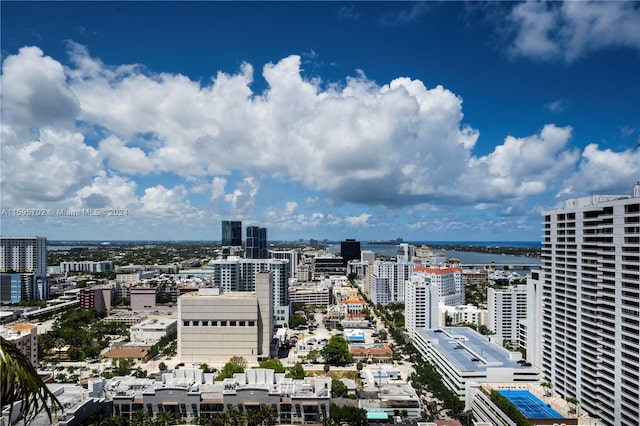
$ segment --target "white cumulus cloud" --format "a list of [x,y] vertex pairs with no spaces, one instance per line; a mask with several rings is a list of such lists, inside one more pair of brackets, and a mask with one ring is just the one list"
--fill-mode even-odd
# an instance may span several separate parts
[[561,59],[567,62],[572,62],[589,52],[609,47],[625,47],[640,51],[640,5],[636,2],[614,1],[582,1],[548,2],[529,1],[515,5],[507,19],[516,34],[510,48],[510,53],[516,56],[524,56],[540,60]]

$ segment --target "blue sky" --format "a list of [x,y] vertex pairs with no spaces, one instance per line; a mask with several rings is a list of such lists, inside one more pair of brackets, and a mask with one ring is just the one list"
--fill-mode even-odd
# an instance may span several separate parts
[[[640,171],[640,67],[640,3],[614,2],[521,3],[501,2],[16,2],[2,1],[1,6],[2,103],[1,234],[6,235],[44,235],[51,239],[125,240],[129,239],[220,240],[220,220],[242,220],[244,225],[267,226],[270,239],[329,238],[432,240],[540,240],[541,211],[561,205],[568,198],[596,194],[630,194]],[[65,217],[61,212],[79,212],[79,217]]]

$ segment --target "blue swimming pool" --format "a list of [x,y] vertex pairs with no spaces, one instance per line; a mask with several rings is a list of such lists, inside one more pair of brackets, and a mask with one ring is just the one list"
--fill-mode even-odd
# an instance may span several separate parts
[[565,418],[537,397],[527,390],[497,390],[501,395],[505,397],[518,408],[526,418],[530,419],[535,418],[547,418],[558,419]]

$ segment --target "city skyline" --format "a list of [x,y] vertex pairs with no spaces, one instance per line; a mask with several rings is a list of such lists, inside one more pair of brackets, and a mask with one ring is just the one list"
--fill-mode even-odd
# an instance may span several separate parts
[[560,207],[566,199],[595,194],[629,194],[640,177],[640,83],[640,4],[635,2],[491,3],[373,2],[280,3],[264,2],[1,2],[2,85],[1,234],[8,236],[43,235],[52,240],[221,240],[220,221],[232,220],[269,229],[270,240],[329,238],[471,241],[540,241],[543,211]]

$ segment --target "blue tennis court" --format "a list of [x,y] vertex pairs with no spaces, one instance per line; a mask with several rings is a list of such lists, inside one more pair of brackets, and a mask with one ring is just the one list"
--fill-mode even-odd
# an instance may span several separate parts
[[527,390],[498,390],[499,393],[505,397],[516,406],[519,411],[528,419],[543,418],[560,419],[565,418],[537,397]]

